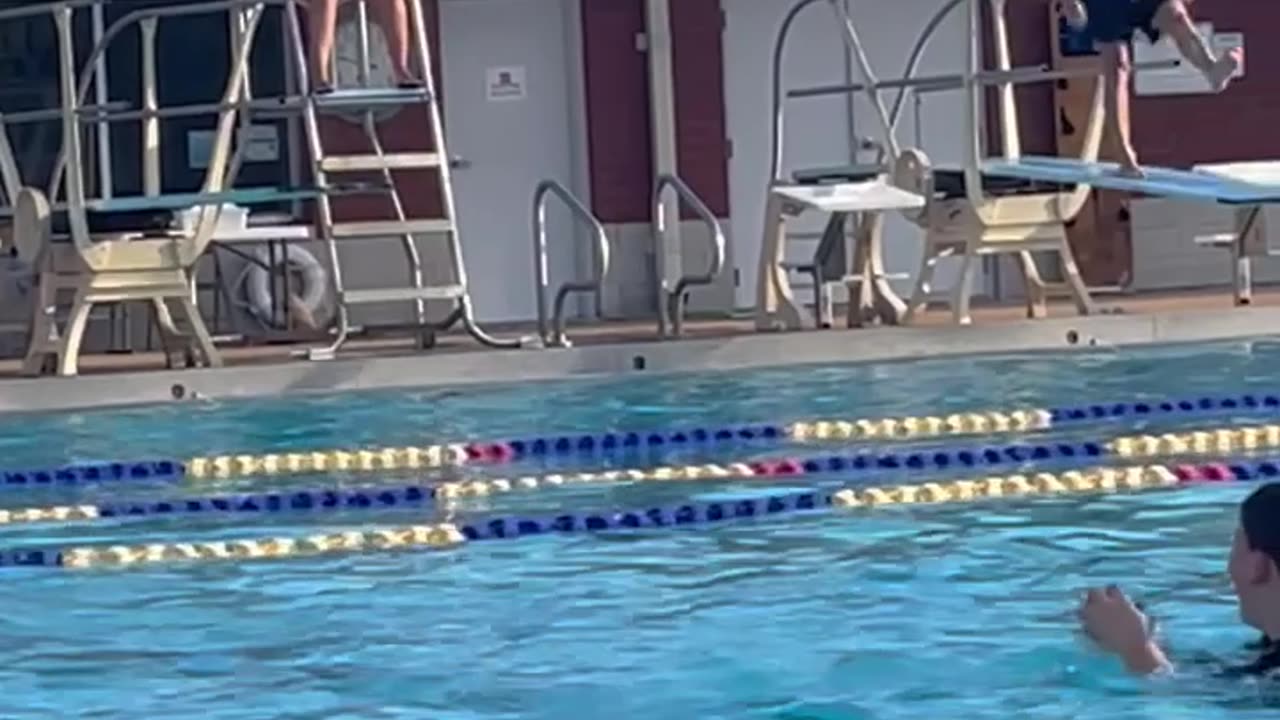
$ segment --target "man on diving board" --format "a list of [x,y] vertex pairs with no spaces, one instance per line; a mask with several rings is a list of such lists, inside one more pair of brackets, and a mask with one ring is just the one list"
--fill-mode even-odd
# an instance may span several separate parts
[[1088,29],[1098,45],[1105,65],[1106,132],[1121,153],[1119,173],[1133,177],[1144,176],[1130,137],[1130,87],[1132,60],[1132,40],[1136,31],[1141,30],[1154,45],[1164,33],[1172,37],[1184,58],[1203,74],[1216,93],[1225,89],[1243,61],[1243,52],[1237,48],[1215,59],[1207,42],[1198,32],[1186,7],[1192,0],[1064,0],[1067,19],[1078,29]]

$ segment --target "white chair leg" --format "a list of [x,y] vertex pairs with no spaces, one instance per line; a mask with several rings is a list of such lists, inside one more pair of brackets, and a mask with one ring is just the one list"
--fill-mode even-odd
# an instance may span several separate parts
[[222,367],[222,360],[205,325],[193,300],[188,296],[184,296],[178,299],[179,306],[188,323],[195,344],[203,358],[204,364],[208,367]]
[[975,256],[971,253],[965,253],[962,258],[960,272],[953,293],[952,305],[954,322],[958,325],[964,325],[971,324],[972,320],[970,313],[971,287],[975,268]]
[[58,376],[75,376],[78,372],[78,359],[83,338],[93,305],[88,299],[86,292],[82,290],[77,292],[67,323],[58,354]]
[[927,305],[928,297],[932,291],[932,282],[937,263],[942,256],[933,254],[933,249],[927,243],[924,252],[914,288],[902,318],[902,325],[911,325],[917,312],[924,309]]

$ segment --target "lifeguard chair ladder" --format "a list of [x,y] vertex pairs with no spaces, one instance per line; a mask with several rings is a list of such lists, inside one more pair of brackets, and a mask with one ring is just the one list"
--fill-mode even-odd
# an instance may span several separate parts
[[[318,228],[327,246],[331,272],[337,295],[337,327],[334,341],[327,347],[312,348],[305,353],[312,360],[332,359],[351,333],[350,307],[355,305],[414,302],[420,347],[433,345],[436,329],[445,329],[460,321],[468,332],[480,343],[495,348],[518,348],[527,342],[522,339],[497,339],[484,332],[475,321],[459,237],[454,194],[440,108],[437,100],[429,42],[421,5],[410,1],[412,45],[424,78],[421,89],[383,88],[337,89],[323,96],[309,91],[303,110],[303,122],[311,159],[311,168],[319,195],[316,203]],[[409,281],[407,285],[375,288],[350,288],[344,279],[341,246],[349,242],[385,242],[389,237],[401,241],[408,263]],[[370,221],[337,221],[328,189],[335,187],[335,176],[380,171],[394,210],[393,219]],[[378,132],[376,112],[393,107],[405,107],[421,105],[428,115],[430,150],[386,153]],[[442,218],[409,218],[394,171],[412,169],[434,170],[438,173],[442,204]],[[372,152],[353,154],[330,153],[325,147],[318,118],[321,112],[357,113]],[[422,261],[414,238],[419,235],[444,236],[452,277],[446,284],[428,285],[424,279]],[[368,15],[364,0],[356,0],[363,79],[368,77],[367,37]],[[432,300],[452,301],[456,307],[442,323],[431,325],[426,316],[426,302]],[[301,77],[307,79],[305,46],[297,24],[292,24],[293,42]]]

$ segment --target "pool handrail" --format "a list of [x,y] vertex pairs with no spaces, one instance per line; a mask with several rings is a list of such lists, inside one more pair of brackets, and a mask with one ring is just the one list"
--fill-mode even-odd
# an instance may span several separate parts
[[[658,260],[656,276],[659,338],[682,335],[686,295],[688,287],[709,285],[715,282],[724,267],[726,242],[722,225],[713,212],[693,189],[676,174],[664,173],[655,179],[652,201],[655,256]],[[667,191],[673,191],[679,198],[675,208],[677,215],[675,222],[679,224],[679,209],[683,204],[691,208],[708,232],[709,259],[706,271],[696,274],[684,273],[669,287],[662,260],[665,256],[669,218],[664,196]]]

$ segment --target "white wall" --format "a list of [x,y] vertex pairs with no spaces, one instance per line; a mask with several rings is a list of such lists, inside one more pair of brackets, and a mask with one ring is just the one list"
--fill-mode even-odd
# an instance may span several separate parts
[[[721,0],[726,14],[725,67],[727,127],[734,148],[730,163],[731,223],[734,264],[742,272],[737,304],[742,307],[752,304],[766,185],[769,179],[771,62],[775,38],[784,16],[795,4],[789,0]],[[855,96],[850,117],[847,96],[791,100],[786,117],[784,171],[850,163],[850,130],[882,140],[881,125],[864,93]],[[938,0],[847,0],[872,67],[881,80],[902,77],[911,50],[925,23],[943,4]],[[841,83],[847,79],[842,31],[824,2],[803,11],[792,30],[784,59],[784,88]],[[918,132],[924,149],[935,165],[958,164],[963,156],[962,97],[957,93],[936,93],[925,96],[920,127],[916,125],[911,97],[906,100],[896,133],[903,146],[915,145]],[[939,27],[917,71],[921,75],[960,72],[963,68],[967,38],[963,7]],[[895,282],[895,288],[905,294],[910,290],[922,251],[922,231],[894,213],[886,226],[885,261],[889,272],[909,274],[909,279]],[[792,224],[800,232],[821,229],[821,218]],[[812,250],[812,243],[796,244],[787,255],[798,259]],[[939,288],[952,281],[951,267],[944,266],[938,277]],[[897,94],[885,91],[882,98],[890,107]],[[985,277],[975,286],[984,287]]]

